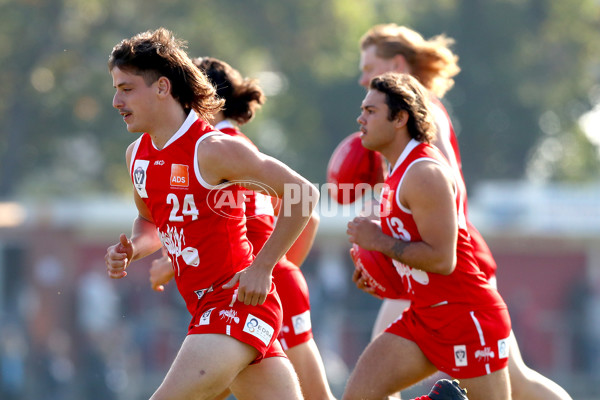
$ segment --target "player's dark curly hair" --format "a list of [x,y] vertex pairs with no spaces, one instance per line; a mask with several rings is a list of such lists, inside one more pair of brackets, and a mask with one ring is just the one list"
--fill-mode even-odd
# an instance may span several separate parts
[[407,128],[411,137],[421,142],[425,142],[430,143],[435,136],[436,129],[432,115],[429,106],[429,100],[426,94],[425,88],[419,83],[417,79],[408,74],[392,73],[386,73],[373,78],[370,83],[370,89],[378,91],[386,95],[386,103],[389,109],[388,119],[393,120],[403,109],[407,112],[409,116],[407,123]]
[[212,119],[212,115],[222,109],[224,101],[217,96],[216,91],[202,72],[197,68],[184,50],[187,42],[175,38],[172,32],[164,28],[160,28],[154,31],[147,31],[136,35],[129,39],[124,39],[114,47],[109,57],[108,66],[111,71],[116,67],[143,77],[147,85],[150,85],[164,75],[171,83],[171,94],[182,106],[186,110],[195,110],[200,116],[206,120]]
[[264,103],[266,98],[256,79],[244,78],[241,73],[225,62],[212,57],[194,58],[193,63],[205,74],[216,89],[219,97],[225,100],[225,106],[223,112],[225,118],[232,119],[241,125],[247,123],[254,117],[255,113]]

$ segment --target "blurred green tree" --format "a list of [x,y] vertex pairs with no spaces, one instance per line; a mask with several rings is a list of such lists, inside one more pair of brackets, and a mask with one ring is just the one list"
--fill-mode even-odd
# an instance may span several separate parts
[[138,136],[128,134],[111,104],[113,90],[105,62],[114,43],[138,32],[165,26],[187,41],[190,56],[209,55],[225,59],[248,76],[258,77],[270,97],[255,121],[244,129],[265,152],[281,158],[317,184],[324,181],[328,157],[341,139],[357,129],[356,118],[363,92],[356,82],[358,75],[358,38],[374,23],[394,22],[415,28],[427,37],[442,33],[457,39],[455,47],[462,70],[445,100],[454,118],[461,145],[466,179],[472,185],[483,179],[514,179],[524,177],[580,181],[594,179],[599,173],[598,153],[576,123],[582,114],[594,107],[600,73],[600,44],[596,39],[599,29],[600,5],[595,0],[470,0],[416,1],[307,0],[302,2],[274,0],[182,0],[168,3],[155,0],[120,2],[109,0],[5,0],[0,6],[0,198],[28,196],[95,195],[106,193],[129,193],[130,187],[124,165],[124,148]]

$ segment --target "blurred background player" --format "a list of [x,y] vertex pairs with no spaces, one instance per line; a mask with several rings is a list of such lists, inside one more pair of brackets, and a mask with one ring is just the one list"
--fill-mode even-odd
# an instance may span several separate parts
[[[298,375],[303,394],[306,399],[329,400],[334,398],[328,384],[322,360],[312,334],[308,286],[299,266],[303,263],[309,252],[315,237],[319,220],[317,214],[313,213],[311,219],[301,235],[288,252],[277,264],[273,271],[273,280],[282,303],[283,317],[283,324],[278,338]],[[214,115],[213,123],[215,128],[226,134],[243,138],[252,143],[237,127],[250,121],[265,100],[263,92],[255,80],[242,77],[241,73],[222,60],[206,57],[193,59],[194,64],[205,74],[216,89],[218,97],[226,101],[223,109]],[[246,191],[245,197],[247,236],[253,247],[254,255],[259,252],[273,231],[278,202],[274,210],[271,197],[252,191]],[[164,285],[173,277],[173,268],[168,257],[164,256],[153,262],[150,272],[151,285],[156,290],[162,290]]]
[[[119,280],[127,275],[126,269],[132,261],[152,254],[162,246],[166,248],[175,267],[174,279],[192,317],[187,335],[164,380],[152,396],[151,400],[212,399],[228,388],[240,399],[301,399],[302,395],[295,372],[277,340],[282,320],[281,304],[272,280],[272,268],[284,255],[307,224],[319,196],[316,188],[284,164],[259,152],[245,140],[218,132],[207,122],[224,104],[209,81],[183,50],[185,43],[175,38],[170,31],[161,28],[154,31],[148,31],[122,41],[114,47],[109,58],[109,70],[116,90],[112,104],[120,113],[130,132],[145,132],[127,148],[126,157],[134,188],[134,198],[139,214],[134,221],[131,238],[122,233],[118,242],[107,249],[105,260],[109,277]],[[280,214],[272,233],[258,254],[252,255],[252,246],[247,238],[243,205],[221,199],[238,199],[246,188],[253,190],[269,189],[269,194],[281,198],[287,212]],[[300,202],[291,201],[290,185],[301,189]]]
[[491,286],[477,264],[467,230],[463,206],[464,191],[443,154],[430,143],[436,132],[426,91],[415,78],[408,74],[386,73],[372,79],[358,118],[363,146],[382,154],[390,164],[391,170],[382,193],[380,223],[365,217],[355,217],[348,225],[349,241],[364,249],[383,253],[393,260],[411,304],[385,331],[374,339],[363,352],[349,380],[343,399],[381,399],[416,383],[439,370],[461,381],[471,400],[511,400],[507,344],[511,327],[507,306],[495,288]]
[[[394,24],[382,24],[374,26],[365,33],[360,40],[360,75],[359,84],[366,88],[373,77],[386,72],[408,73],[415,77],[428,90],[437,132],[431,143],[441,150],[454,170],[460,184],[465,192],[464,204],[469,232],[477,261],[480,268],[492,285],[496,287],[496,263],[488,246],[482,236],[469,220],[468,215],[466,189],[461,168],[461,159],[457,139],[448,113],[440,100],[454,84],[453,77],[459,73],[458,58],[450,48],[454,40],[443,35],[436,36],[427,40],[414,30]],[[511,332],[509,370],[514,400],[540,400],[545,399],[566,400],[571,398],[561,386],[526,366],[521,356],[514,334]],[[372,339],[396,319],[409,304],[406,299],[396,300],[384,299],[373,328]]]

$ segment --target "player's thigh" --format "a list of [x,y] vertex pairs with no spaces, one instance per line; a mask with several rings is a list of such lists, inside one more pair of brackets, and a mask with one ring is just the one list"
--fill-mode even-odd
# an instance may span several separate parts
[[370,343],[361,355],[354,370],[351,375],[346,388],[343,399],[378,399],[399,391],[416,383],[437,371],[436,367],[425,357],[423,353],[415,343],[402,337],[388,333],[383,333]]
[[324,399],[332,397],[328,383],[322,359],[315,342],[312,339],[285,351],[294,368],[298,376],[302,392],[307,399]]
[[301,400],[302,396],[296,375],[290,362],[287,358],[281,357],[271,357],[262,360],[260,363],[251,365],[247,367],[238,374],[230,387],[231,391],[238,400],[279,400],[283,399],[296,400]]
[[194,334],[186,337],[175,359],[162,383],[150,400],[202,399],[211,399],[224,391],[238,374],[255,359],[259,352],[251,346],[226,335],[214,334]]
[[468,396],[469,400],[510,400],[511,398],[510,381],[509,383],[508,367],[506,367],[489,374],[474,378],[464,379],[459,380],[462,387],[467,389]]
[[525,364],[523,359],[515,336],[512,329],[509,338],[509,373],[512,383],[513,378],[518,379],[522,379],[526,380],[526,374],[529,369]]
[[397,319],[410,304],[410,300],[398,299],[384,299],[382,303],[373,327],[371,340],[375,339],[382,332],[393,322]]

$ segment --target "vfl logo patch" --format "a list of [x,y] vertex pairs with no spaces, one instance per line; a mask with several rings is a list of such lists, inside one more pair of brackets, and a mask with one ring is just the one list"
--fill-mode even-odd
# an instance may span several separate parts
[[308,310],[303,313],[292,317],[292,322],[295,334],[297,335],[303,333],[308,332],[311,328],[310,310]]
[[256,337],[262,341],[266,345],[268,345],[272,338],[274,333],[274,329],[269,325],[257,317],[253,316],[252,314],[248,314],[244,327],[243,331],[252,335]]
[[501,359],[508,358],[509,356],[509,349],[508,338],[504,339],[502,339],[498,341],[498,358]]
[[147,174],[147,170],[149,165],[149,160],[135,160],[132,176],[133,180],[134,186],[138,193],[141,198],[149,198],[146,190]]
[[195,326],[209,325],[210,323],[210,317],[213,310],[215,310],[215,308],[212,308],[206,311],[205,311],[201,317],[199,323]]
[[456,345],[455,347],[454,345],[454,350],[455,364],[457,367],[466,366],[468,365],[467,359],[466,346],[464,345]]
[[171,164],[171,171],[170,182],[171,186],[180,187],[189,187],[189,170],[188,165],[176,164]]

